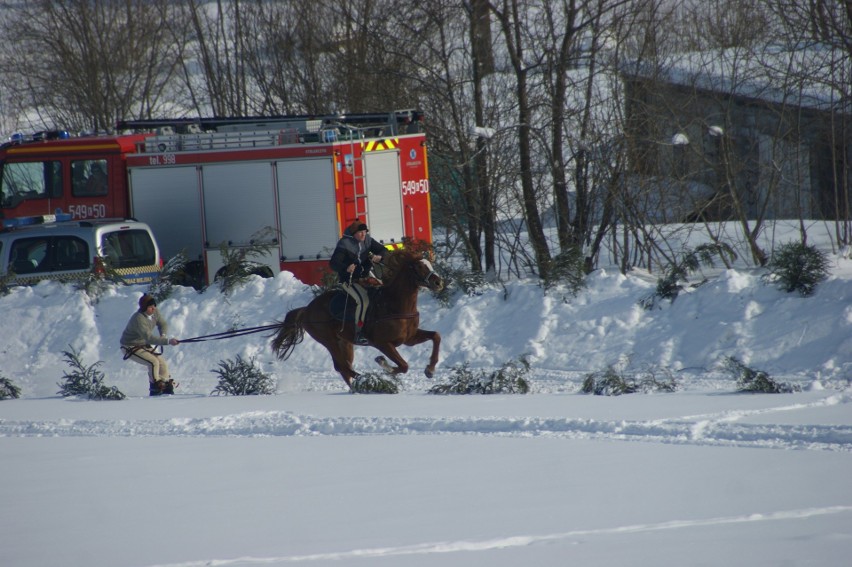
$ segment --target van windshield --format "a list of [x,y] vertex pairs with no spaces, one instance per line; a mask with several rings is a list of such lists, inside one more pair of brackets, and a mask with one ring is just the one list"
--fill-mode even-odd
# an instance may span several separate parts
[[102,236],[101,245],[102,254],[112,268],[126,268],[148,266],[155,264],[155,248],[149,233],[144,230],[133,229],[107,233]]

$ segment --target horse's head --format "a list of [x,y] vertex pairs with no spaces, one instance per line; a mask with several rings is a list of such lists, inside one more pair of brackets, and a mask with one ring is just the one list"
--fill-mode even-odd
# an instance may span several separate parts
[[411,268],[415,273],[419,285],[436,292],[441,291],[444,287],[444,280],[434,270],[430,261],[424,258],[411,264]]
[[421,286],[434,291],[441,291],[444,287],[444,280],[435,271],[430,261],[419,251],[411,249],[401,249],[388,255],[384,264],[385,270],[384,277],[385,287],[391,289],[401,286],[410,291],[414,291]]

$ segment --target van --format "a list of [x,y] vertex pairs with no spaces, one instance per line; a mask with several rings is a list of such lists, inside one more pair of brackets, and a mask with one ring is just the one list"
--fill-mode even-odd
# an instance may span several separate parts
[[46,279],[66,281],[85,278],[92,272],[107,266],[127,284],[148,284],[162,269],[162,261],[155,238],[147,224],[133,220],[108,219],[93,221],[74,221],[68,213],[4,220],[4,228],[0,233],[0,278],[7,278],[10,285],[30,285]]

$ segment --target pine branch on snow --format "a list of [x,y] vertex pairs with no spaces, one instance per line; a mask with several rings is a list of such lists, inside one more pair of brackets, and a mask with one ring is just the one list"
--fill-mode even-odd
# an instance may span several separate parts
[[59,383],[60,389],[58,393],[64,397],[84,397],[94,400],[120,400],[125,399],[125,395],[114,386],[110,387],[104,384],[104,373],[97,368],[103,364],[103,361],[99,361],[89,366],[85,366],[81,360],[78,352],[71,346],[69,351],[63,351],[63,357],[71,368],[71,372],[65,372],[63,377],[64,381]]
[[219,361],[219,368],[210,371],[219,375],[219,381],[216,387],[210,394],[214,395],[269,395],[275,393],[275,383],[271,376],[265,373],[258,367],[254,358],[246,361],[238,354],[235,360]]
[[527,394],[530,389],[530,384],[525,377],[531,368],[527,356],[523,356],[517,361],[511,360],[504,364],[500,369],[488,374],[481,370],[477,372],[472,371],[467,362],[455,367],[449,383],[435,385],[427,392],[435,394]]
[[353,393],[365,394],[367,393],[388,394],[395,394],[399,393],[401,381],[398,377],[391,375],[372,373],[365,373],[357,376],[353,379],[349,390]]
[[737,390],[741,392],[764,393],[790,393],[802,390],[799,386],[775,381],[766,372],[752,369],[747,366],[735,357],[728,357],[724,360],[723,365],[733,376],[737,378]]
[[14,384],[11,380],[4,377],[0,374],[0,400],[10,399],[16,399],[20,397],[20,388]]
[[667,369],[662,371],[668,376],[664,379],[659,379],[654,370],[648,370],[637,374],[617,371],[613,366],[609,366],[605,370],[591,373],[587,375],[581,388],[582,392],[596,395],[615,396],[640,392],[648,393],[655,392],[674,392],[679,388],[675,379]]

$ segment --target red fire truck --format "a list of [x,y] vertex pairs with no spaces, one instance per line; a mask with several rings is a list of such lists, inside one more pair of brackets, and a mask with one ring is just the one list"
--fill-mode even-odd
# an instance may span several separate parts
[[164,259],[183,251],[208,284],[223,265],[222,248],[258,247],[266,252],[258,260],[275,273],[286,269],[306,283],[318,283],[327,269],[327,261],[343,229],[357,219],[368,223],[372,236],[389,248],[402,246],[403,239],[432,242],[426,144],[418,111],[406,110],[379,114],[125,121],[116,126],[123,135],[72,137],[63,132],[45,132],[28,138],[14,137],[0,148],[0,220],[61,212],[71,214],[74,219],[135,218],[148,224],[156,234]]

